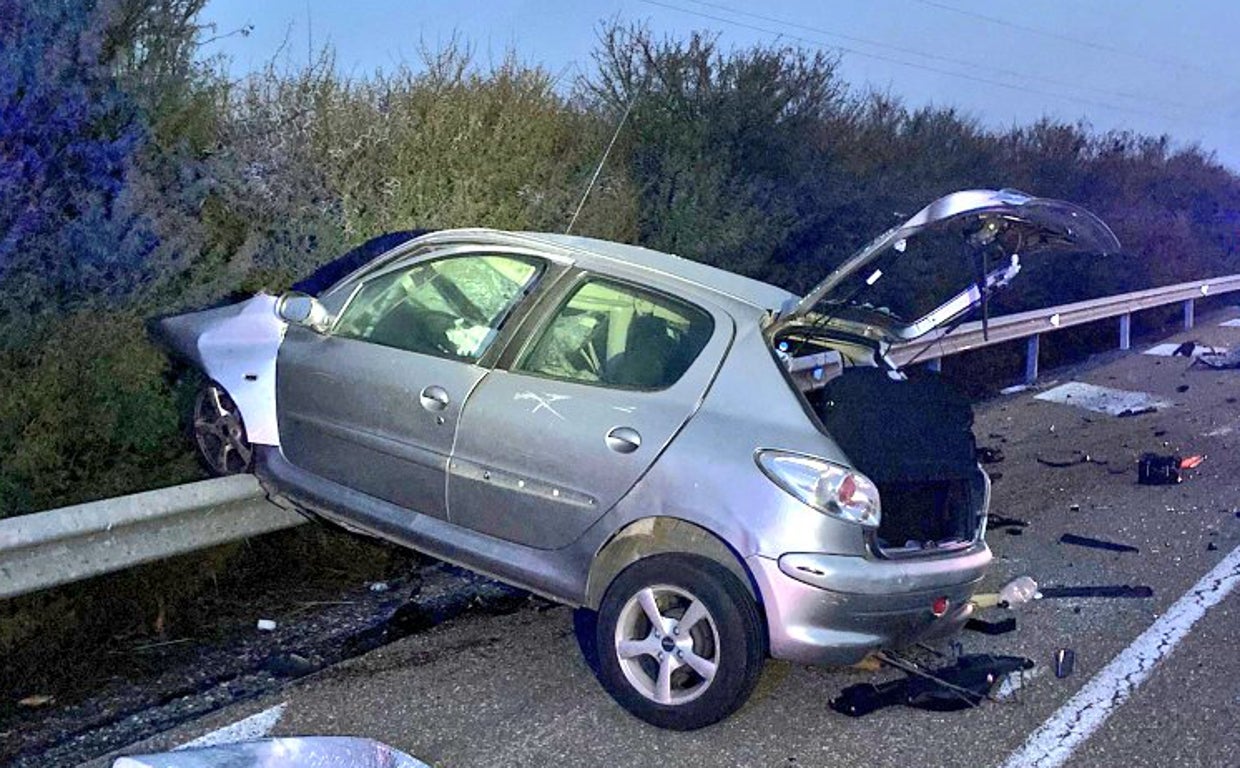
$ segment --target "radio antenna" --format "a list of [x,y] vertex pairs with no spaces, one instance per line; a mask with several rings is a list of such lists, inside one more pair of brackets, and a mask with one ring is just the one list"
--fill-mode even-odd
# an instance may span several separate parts
[[600,175],[603,168],[617,140],[619,135],[629,116],[638,94],[635,92],[630,98],[623,114],[597,166],[591,179],[574,212],[564,234],[571,234],[572,229]]

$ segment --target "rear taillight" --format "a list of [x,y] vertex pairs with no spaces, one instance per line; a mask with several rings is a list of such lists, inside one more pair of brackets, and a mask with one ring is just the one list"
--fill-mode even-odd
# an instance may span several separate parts
[[758,465],[772,481],[802,502],[820,511],[847,521],[869,527],[878,527],[881,513],[878,490],[868,478],[852,469],[819,458],[777,450],[762,450],[756,456]]

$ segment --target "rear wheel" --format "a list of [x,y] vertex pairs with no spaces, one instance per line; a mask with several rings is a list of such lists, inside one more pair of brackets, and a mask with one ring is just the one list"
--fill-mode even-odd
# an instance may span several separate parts
[[253,449],[248,441],[239,409],[225,390],[215,382],[207,381],[200,389],[195,400],[191,430],[200,461],[213,476],[221,476],[245,473],[251,471],[253,459]]
[[738,709],[750,695],[763,667],[766,652],[759,611],[748,591],[729,570],[708,559],[691,555],[661,555],[644,559],[628,567],[610,585],[600,605],[596,635],[599,679],[612,697],[634,715],[656,726],[677,730],[691,730],[715,723]]

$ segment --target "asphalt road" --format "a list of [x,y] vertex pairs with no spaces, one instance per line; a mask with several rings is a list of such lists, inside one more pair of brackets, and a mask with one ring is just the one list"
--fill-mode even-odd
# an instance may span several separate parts
[[[223,710],[117,753],[164,749],[286,701],[275,735],[344,734],[376,738],[433,765],[468,766],[652,764],[850,766],[992,766],[1030,764],[1038,748],[1064,744],[1056,735],[1039,736],[1046,723],[1097,721],[1097,729],[1062,755],[1069,766],[1240,766],[1240,592],[1209,591],[1200,581],[1222,565],[1233,582],[1240,545],[1240,372],[1188,369],[1187,360],[1131,354],[1047,375],[1155,394],[1175,403],[1161,412],[1120,418],[1037,400],[1032,392],[1003,397],[978,407],[978,443],[1002,449],[1006,460],[987,468],[1001,475],[994,484],[992,512],[1029,522],[1020,535],[993,530],[988,537],[997,557],[987,585],[996,588],[1014,576],[1030,575],[1044,585],[1129,584],[1153,587],[1152,599],[1045,599],[1019,608],[1017,631],[994,638],[968,633],[962,637],[966,652],[991,651],[1030,657],[1039,666],[1017,694],[969,711],[942,714],[896,707],[854,720],[830,711],[826,702],[848,684],[889,678],[892,674],[816,668],[771,661],[752,700],[736,715],[718,726],[687,734],[659,731],[628,716],[604,694],[578,655],[568,609],[535,605],[506,616],[461,618],[302,679],[274,695]],[[1148,450],[1208,456],[1181,486],[1151,487],[1136,485],[1135,457]],[[1240,328],[1222,328],[1214,316],[1177,338],[1240,346]],[[1132,544],[1138,553],[1107,552],[1057,543],[1064,532]],[[1047,670],[1054,651],[1064,646],[1076,652],[1075,672],[1063,680]],[[1104,698],[1073,708],[1073,697],[1087,687]],[[1088,454],[1090,461],[1055,469],[1038,460],[1060,463]],[[1140,673],[1113,666],[1127,661],[1149,669]]]

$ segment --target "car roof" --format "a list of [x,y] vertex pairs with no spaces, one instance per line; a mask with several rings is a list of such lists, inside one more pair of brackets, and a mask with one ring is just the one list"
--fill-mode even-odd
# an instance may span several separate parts
[[785,289],[731,272],[660,251],[599,239],[554,233],[516,232],[488,229],[459,229],[439,231],[418,239],[417,243],[452,242],[533,247],[543,250],[560,251],[581,268],[606,270],[607,266],[619,263],[689,283],[755,308],[766,310],[779,310],[788,300],[797,298]]

